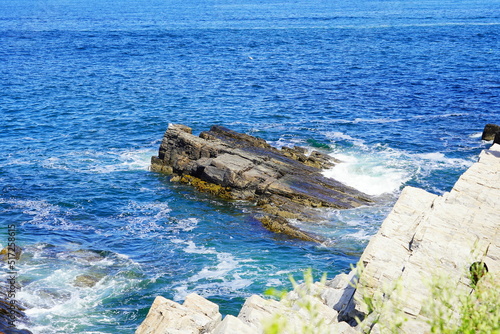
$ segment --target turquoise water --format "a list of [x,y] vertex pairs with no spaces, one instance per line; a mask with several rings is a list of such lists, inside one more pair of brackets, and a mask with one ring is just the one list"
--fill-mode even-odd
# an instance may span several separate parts
[[[30,322],[24,325],[35,333],[132,333],[144,317],[157,294],[180,302],[192,291],[220,304],[223,314],[236,314],[246,297],[271,287],[289,288],[288,274],[300,279],[302,270],[312,267],[318,279],[324,271],[330,278],[353,265],[406,184],[440,194],[448,190],[488,144],[479,139],[485,123],[500,123],[500,1],[318,1],[124,1],[111,2],[67,0],[23,1],[5,0],[0,5],[0,150],[0,181],[1,247],[7,246],[7,225],[16,224],[18,245],[25,250],[17,264],[19,291],[15,297],[26,305]],[[319,149],[345,162],[325,173],[379,198],[376,206],[343,211],[325,211],[323,224],[303,227],[325,235],[329,242],[320,246],[267,232],[252,216],[252,203],[223,201],[168,181],[170,177],[148,171],[150,156],[155,155],[169,122],[187,124],[196,134],[216,124],[261,137],[276,146],[297,145]],[[81,274],[98,281],[90,288],[77,283]]]

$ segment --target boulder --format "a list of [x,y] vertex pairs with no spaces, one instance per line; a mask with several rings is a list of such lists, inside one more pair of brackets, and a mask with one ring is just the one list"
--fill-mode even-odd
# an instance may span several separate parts
[[91,274],[82,274],[77,276],[76,276],[74,282],[73,280],[73,285],[77,287],[90,288],[95,286],[103,277],[103,275]]
[[231,333],[246,334],[257,334],[258,332],[253,328],[246,324],[238,318],[231,315],[227,315],[224,319],[214,330],[211,334],[227,334]]
[[221,314],[217,305],[194,293],[187,296],[186,299],[182,305],[160,296],[156,297],[145,319],[135,332],[137,334],[155,334],[159,333],[166,334],[197,334],[210,333],[218,326],[221,321]]
[[500,126],[495,124],[486,124],[483,131],[481,140],[482,139],[487,141],[494,140],[496,134],[500,132]]
[[322,170],[333,166],[338,162],[323,153],[315,151],[308,155],[306,149],[299,147],[277,149],[271,146],[263,139],[236,132],[221,126],[214,126],[208,131],[203,132],[198,136],[193,135],[191,128],[184,125],[170,124],[164,135],[158,155],[151,158],[151,170],[173,174],[172,181],[178,181],[192,185],[199,190],[208,192],[226,199],[245,200],[257,203],[257,217],[269,230],[288,234],[294,237],[314,241],[321,241],[318,237],[299,230],[290,223],[290,218],[306,222],[317,222],[323,218],[317,208],[328,208],[347,209],[373,203],[373,199],[360,191],[322,175]]

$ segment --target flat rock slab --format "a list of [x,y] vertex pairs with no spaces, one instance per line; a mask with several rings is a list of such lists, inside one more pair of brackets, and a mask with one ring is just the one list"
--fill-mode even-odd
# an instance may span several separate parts
[[372,197],[321,174],[322,170],[333,167],[337,162],[328,155],[315,151],[307,155],[307,149],[299,147],[278,149],[271,146],[263,139],[236,132],[221,126],[214,126],[208,131],[203,132],[198,136],[192,135],[192,129],[184,125],[170,124],[163,137],[158,156],[151,157],[151,170],[172,174],[172,180],[194,185],[198,190],[208,192],[226,199],[247,200],[257,203],[258,218],[270,230],[283,233],[306,240],[320,241],[318,237],[307,234],[299,230],[289,223],[289,218],[307,222],[315,222],[321,219],[317,208],[325,208],[348,209],[373,203]]

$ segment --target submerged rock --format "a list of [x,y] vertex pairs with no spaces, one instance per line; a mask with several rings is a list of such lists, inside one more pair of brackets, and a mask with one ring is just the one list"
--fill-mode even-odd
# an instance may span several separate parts
[[287,234],[301,239],[318,241],[318,237],[307,234],[290,224],[289,219],[311,222],[320,220],[321,216],[317,209],[323,207],[345,209],[371,204],[373,200],[367,195],[351,187],[345,185],[333,179],[324,177],[321,173],[323,169],[333,167],[337,161],[325,154],[315,151],[308,155],[305,149],[300,147],[277,149],[271,146],[263,139],[233,131],[221,126],[214,126],[208,131],[203,132],[198,136],[193,135],[191,128],[184,125],[171,124],[166,131],[157,156],[152,157],[151,170],[173,174],[172,180],[189,184],[200,190],[228,199],[255,201],[260,212],[257,217],[268,228],[273,231]]
[[96,275],[82,274],[77,276],[73,282],[74,286],[79,287],[88,288],[93,287],[102,279],[103,275]]
[[8,246],[4,248],[0,251],[0,260],[7,262],[7,261],[12,260],[19,260],[21,256],[22,252],[22,248],[16,245],[12,246]]

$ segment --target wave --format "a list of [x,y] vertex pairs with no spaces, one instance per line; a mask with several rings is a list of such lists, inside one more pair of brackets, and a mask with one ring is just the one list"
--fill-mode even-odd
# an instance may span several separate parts
[[112,150],[104,152],[90,150],[84,151],[77,151],[49,157],[39,157],[40,161],[22,159],[14,155],[10,155],[7,160],[3,162],[3,166],[14,166],[39,165],[46,169],[62,170],[80,173],[91,173],[104,174],[125,171],[145,171],[149,169],[151,156],[157,154],[157,149],[147,148],[140,149],[120,151]]
[[0,203],[7,204],[10,209],[17,209],[25,215],[30,216],[31,220],[26,220],[20,225],[30,224],[35,225],[38,227],[53,231],[84,230],[92,230],[95,228],[75,223],[69,218],[73,213],[71,208],[62,208],[56,205],[51,204],[44,200],[34,200],[10,199],[0,198]]
[[179,301],[184,300],[189,293],[195,292],[203,296],[207,297],[215,295],[231,295],[238,294],[240,290],[250,286],[253,282],[252,278],[243,277],[255,271],[244,267],[244,261],[238,260],[233,254],[226,252],[218,252],[215,248],[196,245],[193,241],[189,240],[181,243],[186,245],[183,251],[190,254],[197,254],[211,257],[215,256],[216,258],[212,260],[200,270],[189,277],[181,284],[175,287],[174,300]]
[[20,302],[27,306],[26,313],[32,324],[29,328],[34,334],[73,333],[80,333],[82,326],[99,323],[109,323],[116,320],[112,310],[102,312],[102,301],[123,297],[137,289],[143,279],[140,266],[126,256],[118,253],[81,249],[74,250],[67,248],[41,243],[25,247],[22,262],[19,267],[19,275],[23,287],[16,296]]
[[395,163],[394,158],[388,159],[388,156],[366,154],[362,155],[344,154],[334,154],[335,158],[341,161],[334,167],[323,172],[326,177],[333,178],[345,184],[353,187],[367,194],[375,196],[399,191],[402,185],[411,178],[411,175],[403,168],[399,164]]

